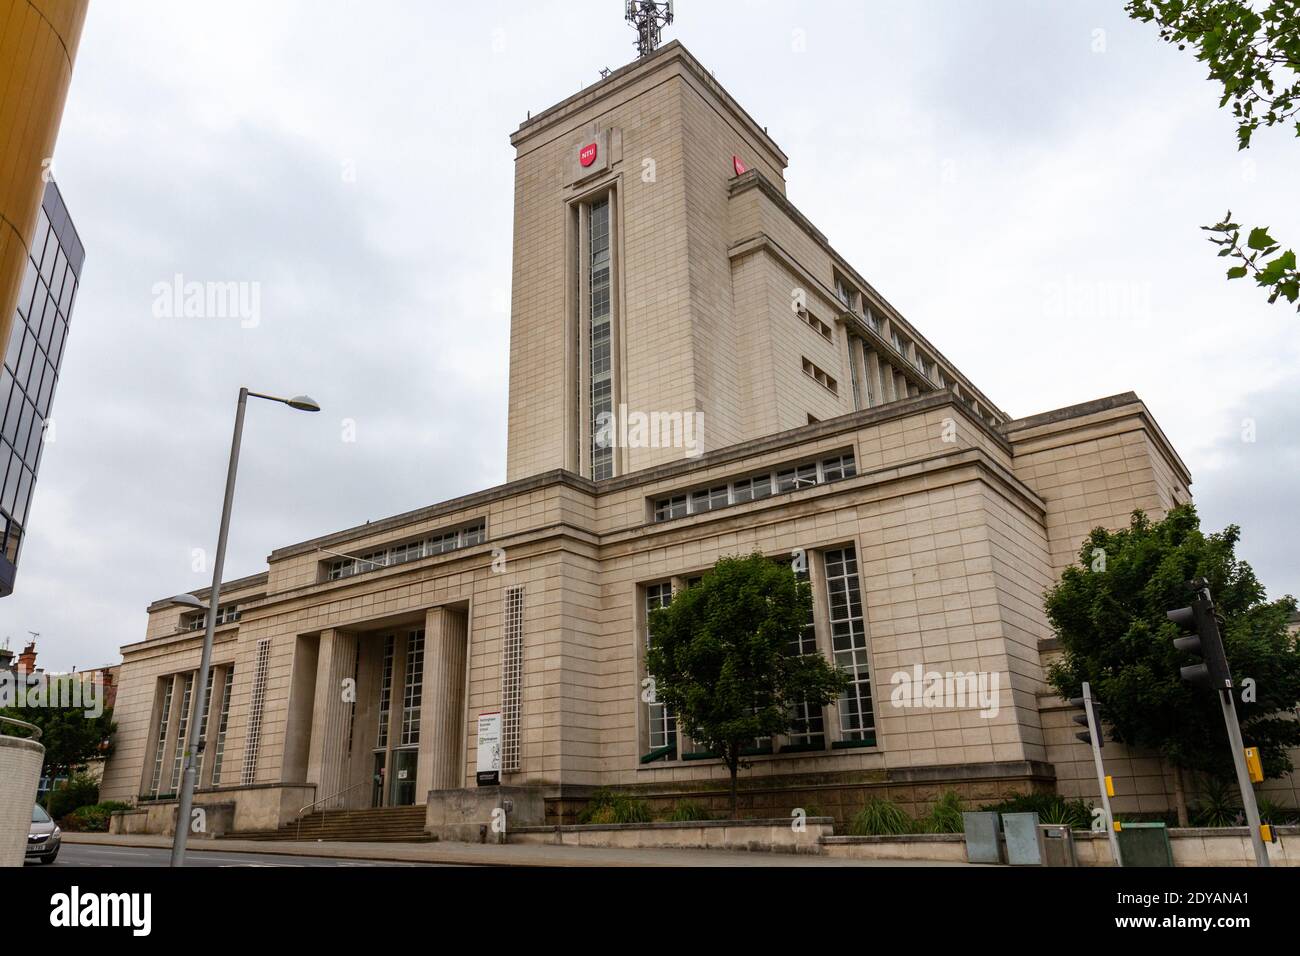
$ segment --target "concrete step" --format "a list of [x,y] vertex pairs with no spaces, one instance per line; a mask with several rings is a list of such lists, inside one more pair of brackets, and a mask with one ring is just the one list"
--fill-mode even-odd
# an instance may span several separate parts
[[353,810],[334,810],[311,813],[274,831],[233,832],[226,835],[224,839],[243,839],[259,841],[390,842],[432,842],[433,838],[424,831],[426,811],[422,806]]

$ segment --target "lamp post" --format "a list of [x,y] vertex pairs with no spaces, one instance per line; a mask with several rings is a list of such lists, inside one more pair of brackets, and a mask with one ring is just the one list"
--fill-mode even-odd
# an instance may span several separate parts
[[[175,867],[183,866],[195,785],[195,759],[206,711],[205,691],[209,674],[222,577],[247,400],[251,397],[281,403],[300,411],[319,412],[321,407],[307,395],[287,399],[253,392],[241,387],[239,395],[210,593],[206,609],[206,622],[201,661],[184,748],[184,768],[170,866]],[[177,603],[202,609],[205,605],[192,595],[182,595],[173,600]]]

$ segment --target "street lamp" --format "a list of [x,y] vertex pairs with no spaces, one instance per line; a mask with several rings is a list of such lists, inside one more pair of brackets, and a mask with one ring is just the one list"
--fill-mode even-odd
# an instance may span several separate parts
[[209,675],[215,627],[242,435],[247,399],[251,397],[281,403],[300,411],[319,412],[321,406],[305,394],[288,399],[253,392],[241,387],[239,395],[209,600],[206,606],[193,595],[179,595],[173,601],[182,605],[206,610],[206,625],[200,666],[184,748],[184,771],[170,865],[174,867],[183,866],[195,784],[195,757],[206,711],[205,692]]

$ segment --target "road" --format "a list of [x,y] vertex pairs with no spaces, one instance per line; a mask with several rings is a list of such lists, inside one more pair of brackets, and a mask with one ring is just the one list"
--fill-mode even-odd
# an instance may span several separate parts
[[[199,850],[188,850],[186,856],[186,867],[334,867],[427,866],[440,864],[412,863],[256,853],[239,853]],[[49,868],[68,867],[167,867],[170,862],[170,850],[163,848],[149,848],[72,844],[64,843],[56,860]]]

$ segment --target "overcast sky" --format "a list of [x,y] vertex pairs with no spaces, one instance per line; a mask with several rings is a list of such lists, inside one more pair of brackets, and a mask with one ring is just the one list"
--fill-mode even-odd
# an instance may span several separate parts
[[[93,0],[82,41],[53,166],[88,253],[55,404],[56,441],[46,449],[14,596],[0,601],[0,640],[40,632],[40,663],[54,670],[116,662],[120,645],[143,638],[149,601],[209,583],[193,566],[194,549],[213,550],[237,388],[314,395],[326,410],[314,417],[262,402],[250,405],[226,578],[262,571],[271,549],[504,482],[514,155],[507,136],[523,121],[635,56],[619,0],[479,3]],[[857,268],[1010,415],[1021,416],[1132,389],[1143,398],[1190,467],[1205,527],[1243,526],[1242,549],[1274,595],[1300,591],[1296,498],[1300,469],[1300,316],[1241,281],[1230,285],[1199,228],[1226,212],[1300,243],[1300,207],[1292,190],[1300,143],[1282,131],[1262,132],[1244,157],[1202,67],[1124,15],[1122,0],[1078,2],[712,2],[681,0],[668,38],[681,39],[791,156],[788,194]],[[259,283],[258,322],[155,316],[155,285],[184,279]],[[1255,442],[1243,441],[1243,420],[1254,420]]]

